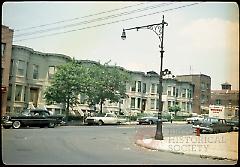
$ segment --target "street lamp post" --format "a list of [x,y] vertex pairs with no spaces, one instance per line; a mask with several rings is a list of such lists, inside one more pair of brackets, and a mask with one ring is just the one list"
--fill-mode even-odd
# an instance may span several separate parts
[[162,101],[162,83],[164,72],[163,70],[162,72],[163,60],[163,52],[164,54],[163,45],[164,27],[164,25],[168,25],[169,24],[164,21],[164,16],[163,14],[163,18],[161,23],[153,24],[144,26],[136,27],[133,28],[123,29],[122,35],[121,37],[123,40],[126,39],[126,30],[131,30],[135,29],[137,30],[147,28],[145,29],[149,29],[155,32],[155,33],[158,37],[160,41],[160,46],[159,44],[160,50],[160,54],[161,52],[160,59],[160,68],[159,85],[159,106],[157,127],[155,137],[156,140],[163,140],[162,127],[162,110],[163,106]]

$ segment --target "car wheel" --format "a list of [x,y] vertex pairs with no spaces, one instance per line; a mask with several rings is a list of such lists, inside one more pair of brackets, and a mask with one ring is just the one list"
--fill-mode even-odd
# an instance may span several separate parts
[[19,121],[14,121],[12,125],[13,128],[15,129],[19,129],[21,126],[21,122]]
[[98,123],[99,126],[103,125],[103,121],[100,120]]
[[55,127],[55,123],[51,122],[50,122],[48,126],[50,128],[54,128]]
[[153,121],[151,119],[149,122],[149,125],[153,124]]

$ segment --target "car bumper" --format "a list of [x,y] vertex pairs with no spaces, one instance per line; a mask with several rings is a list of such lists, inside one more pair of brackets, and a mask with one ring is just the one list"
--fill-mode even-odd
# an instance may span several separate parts
[[194,125],[191,127],[197,129],[198,128],[203,131],[212,132],[213,132],[213,128],[209,127],[204,127],[196,125]]
[[12,126],[12,123],[14,122],[10,121],[4,121],[3,120],[2,125],[7,126]]

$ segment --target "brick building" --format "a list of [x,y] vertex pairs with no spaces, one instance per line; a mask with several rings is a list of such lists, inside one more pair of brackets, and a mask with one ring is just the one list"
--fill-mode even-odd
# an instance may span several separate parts
[[10,66],[12,51],[12,47],[13,35],[14,31],[11,29],[9,29],[9,27],[2,25],[2,29],[1,46],[1,113],[3,116],[6,112],[7,106],[7,97],[9,89],[9,78]]
[[193,75],[182,75],[176,76],[176,80],[177,78],[179,81],[183,81],[192,82],[190,83],[194,84],[193,103],[193,111],[194,113],[201,114],[208,113],[208,108],[210,104],[211,94],[211,77],[203,74],[195,74]]

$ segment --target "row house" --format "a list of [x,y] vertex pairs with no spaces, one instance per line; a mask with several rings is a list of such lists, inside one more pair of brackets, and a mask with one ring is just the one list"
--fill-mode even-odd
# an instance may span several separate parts
[[[45,103],[44,96],[44,92],[47,86],[49,86],[51,78],[57,69],[57,66],[68,62],[71,58],[67,56],[59,54],[45,53],[34,51],[33,49],[22,46],[13,45],[12,52],[11,67],[10,74],[7,110],[9,112],[15,112],[22,111],[23,109],[35,107],[46,108],[56,114],[62,114],[62,106],[58,104],[48,105]],[[106,101],[103,107],[103,112],[118,112],[128,114],[135,113],[141,113],[145,112],[154,113],[158,112],[159,103],[158,96],[159,91],[158,87],[159,81],[159,75],[152,71],[147,73],[135,71],[130,71],[123,69],[131,75],[132,80],[127,84],[126,91],[128,98],[122,99],[116,103],[111,103]],[[163,111],[167,111],[170,106],[178,105],[181,107],[181,111],[187,113],[192,113],[194,86],[192,83],[171,78],[163,78],[163,91],[162,95],[163,107]],[[100,109],[98,105],[94,109],[89,107],[87,104],[84,96],[80,95],[80,105],[75,107],[78,112],[83,113],[87,111],[96,110]],[[91,64],[100,64],[94,61],[84,60],[79,60],[79,62],[86,65]]]
[[[129,73],[131,80],[126,86],[126,93],[128,97],[119,101],[120,102],[110,103],[109,101],[105,101],[103,108],[103,112],[111,112],[119,114],[121,113],[127,115],[135,115],[138,113],[146,113],[153,114],[159,112],[159,75],[152,71],[146,73],[137,71],[128,71],[123,69]],[[181,109],[181,113],[190,114],[192,113],[193,99],[194,85],[189,82],[179,81],[175,79],[171,78],[163,78],[163,90],[162,94],[163,110],[163,114],[167,114],[168,110],[170,106],[178,105]],[[84,108],[84,113],[87,109],[87,105],[85,102],[85,97],[80,95],[80,99],[81,107],[79,108]],[[96,110],[100,110],[100,106],[96,104]]]
[[[127,93],[129,97],[126,101],[128,108],[132,112],[141,113],[145,112],[156,113],[159,111],[159,75],[152,71],[146,73],[140,72],[130,72],[131,77],[132,79],[132,83],[129,83],[127,87]],[[163,112],[168,112],[170,106],[176,105],[180,106],[182,112],[188,113],[192,113],[192,106],[193,100],[192,95],[194,90],[194,86],[188,82],[181,82],[175,79],[171,78],[163,78],[162,87],[163,87],[162,98],[163,108]]]
[[[11,68],[9,76],[9,85],[7,109],[8,112],[18,112],[28,108],[45,107],[44,95],[44,91],[49,84],[49,82],[56,71],[57,66],[65,63],[71,59],[70,57],[63,55],[59,54],[43,53],[35,51],[33,49],[22,46],[13,45],[12,50]],[[48,106],[49,108],[53,107],[57,112],[61,112],[61,106],[55,105],[53,106]]]

